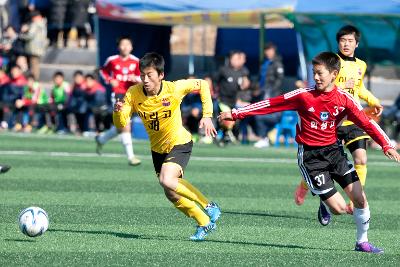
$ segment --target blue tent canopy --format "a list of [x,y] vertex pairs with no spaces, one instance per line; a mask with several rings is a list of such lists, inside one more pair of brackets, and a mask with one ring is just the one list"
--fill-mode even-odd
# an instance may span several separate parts
[[357,55],[367,60],[368,64],[393,64],[400,65],[400,7],[400,0],[382,0],[376,1],[354,0],[262,0],[230,1],[228,5],[226,1],[218,0],[166,0],[162,1],[154,0],[116,0],[112,1],[98,0],[98,9],[100,18],[160,25],[192,24],[212,24],[222,27],[234,28],[243,27],[252,27],[266,23],[281,21],[291,22],[301,38],[306,60],[310,60],[317,53],[327,50],[336,51],[335,33],[342,26],[346,24],[353,24],[359,28],[363,36],[358,50]]

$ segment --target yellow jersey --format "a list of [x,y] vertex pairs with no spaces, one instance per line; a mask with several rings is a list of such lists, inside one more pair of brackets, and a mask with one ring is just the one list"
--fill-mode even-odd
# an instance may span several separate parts
[[[370,106],[374,106],[380,102],[370,91],[365,88],[363,81],[367,66],[365,62],[355,57],[347,57],[339,55],[341,68],[337,76],[335,81],[335,85],[345,91],[351,94],[358,103],[360,103],[360,99],[364,100]],[[345,88],[346,81],[351,79],[355,80],[354,81],[354,88]],[[347,120],[341,125],[346,126],[353,124],[353,122]]]
[[166,81],[162,81],[160,90],[158,94],[154,96],[147,96],[142,83],[130,87],[127,92],[124,98],[124,102],[121,112],[113,112],[113,119],[114,125],[118,128],[124,128],[130,120],[133,113],[137,113],[142,120],[150,139],[151,149],[158,153],[169,153],[175,145],[184,144],[191,141],[191,134],[183,127],[180,107],[183,97],[189,93],[199,90],[202,103],[203,117],[212,117],[213,110],[211,96],[208,82],[200,79],[190,79],[186,80],[179,80],[174,82]]

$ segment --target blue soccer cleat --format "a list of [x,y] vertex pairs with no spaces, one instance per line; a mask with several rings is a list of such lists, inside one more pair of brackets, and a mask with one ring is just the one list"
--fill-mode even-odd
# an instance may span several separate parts
[[221,214],[221,211],[218,205],[214,202],[210,202],[205,208],[206,213],[207,213],[210,218],[210,221],[214,223],[218,220]]
[[329,211],[327,209],[323,202],[321,200],[320,205],[318,212],[318,219],[321,225],[326,226],[330,223],[331,219],[331,215]]
[[371,244],[372,243],[366,242],[362,242],[360,243],[356,243],[355,247],[355,251],[370,253],[377,254],[383,254],[384,252],[384,250],[376,247]]
[[190,240],[195,241],[204,241],[205,237],[212,231],[216,229],[216,224],[212,222],[211,221],[208,225],[204,226],[197,226],[197,228],[195,234],[190,237]]

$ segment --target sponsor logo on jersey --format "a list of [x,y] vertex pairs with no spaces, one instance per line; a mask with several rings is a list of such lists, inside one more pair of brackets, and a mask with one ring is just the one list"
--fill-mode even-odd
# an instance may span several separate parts
[[328,120],[329,116],[329,112],[320,112],[320,118],[323,122],[324,121]]
[[310,112],[315,112],[315,111],[314,107],[311,107],[307,110]]
[[170,106],[170,102],[168,98],[162,98],[161,103],[162,101],[162,105],[168,107],[166,106]]

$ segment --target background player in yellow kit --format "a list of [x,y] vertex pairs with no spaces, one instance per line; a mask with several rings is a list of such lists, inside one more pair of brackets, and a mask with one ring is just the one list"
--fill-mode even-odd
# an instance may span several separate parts
[[[379,116],[382,112],[383,108],[376,97],[370,91],[365,88],[363,81],[367,66],[365,62],[355,57],[355,49],[358,47],[361,36],[361,34],[357,28],[350,25],[346,25],[339,30],[336,35],[339,50],[338,54],[340,58],[341,68],[339,73],[334,83],[340,88],[351,94],[358,103],[361,99],[366,101],[369,106],[374,108],[375,112],[374,116]],[[355,125],[350,121],[344,121],[342,125],[338,129],[338,136],[339,140],[343,140],[344,144],[351,153],[354,161],[355,168],[359,177],[362,186],[365,186],[367,171],[367,155],[366,150],[369,137],[362,129]],[[306,195],[308,191],[307,186],[302,178],[301,184],[296,188],[295,195],[295,202],[299,205],[303,204]],[[323,205],[320,205],[318,216],[319,220],[322,225],[328,225],[330,221],[330,215]],[[349,214],[353,212],[353,203],[350,202],[347,209]]]
[[150,139],[154,167],[160,183],[164,190],[166,197],[172,202],[175,207],[186,215],[195,219],[198,225],[195,234],[189,238],[195,241],[202,241],[208,233],[216,228],[215,222],[219,217],[221,212],[217,204],[209,201],[200,191],[187,181],[183,179],[183,173],[191,154],[193,144],[190,133],[183,126],[180,105],[184,96],[192,91],[199,91],[202,103],[203,116],[199,123],[199,127],[204,129],[206,135],[215,137],[216,131],[212,122],[212,103],[210,91],[207,81],[198,79],[180,80],[175,82],[163,81],[164,75],[164,60],[162,56],[156,53],[148,53],[139,61],[140,75],[142,83],[132,86],[127,92],[123,101],[118,100],[114,107],[113,120],[116,128],[122,128],[129,123],[132,113],[137,113],[143,121]]

